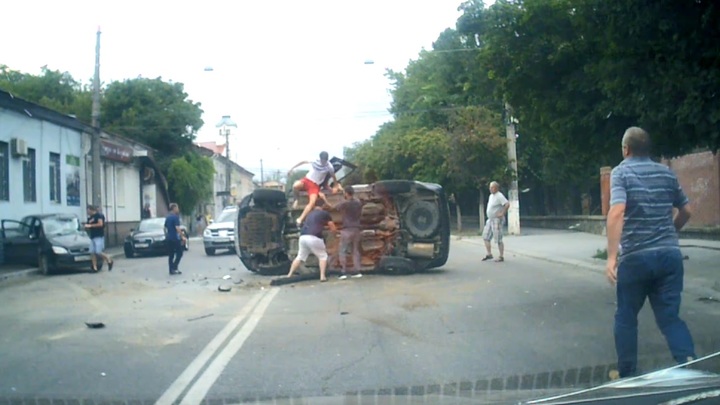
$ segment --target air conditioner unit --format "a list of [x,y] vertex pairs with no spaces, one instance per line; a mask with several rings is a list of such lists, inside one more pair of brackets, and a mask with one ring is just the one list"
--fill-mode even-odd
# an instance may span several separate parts
[[11,140],[11,152],[14,157],[28,156],[28,151],[27,142],[24,140],[19,138],[15,138]]

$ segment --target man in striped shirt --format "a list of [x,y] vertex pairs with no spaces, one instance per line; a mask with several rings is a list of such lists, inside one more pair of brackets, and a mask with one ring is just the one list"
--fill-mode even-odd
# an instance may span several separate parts
[[[667,166],[653,162],[650,158],[650,138],[647,132],[636,126],[626,130],[622,140],[623,162],[613,169],[611,176],[611,205],[607,219],[608,255],[606,273],[609,283],[616,285],[617,301],[614,328],[615,343],[618,359],[618,371],[621,378],[637,375],[637,315],[648,297],[659,328],[665,337],[674,359],[680,364],[695,358],[693,341],[687,325],[679,317],[684,270],[677,232],[684,226],[691,216],[688,199],[679,184],[677,177]],[[673,217],[673,208],[678,210]]]

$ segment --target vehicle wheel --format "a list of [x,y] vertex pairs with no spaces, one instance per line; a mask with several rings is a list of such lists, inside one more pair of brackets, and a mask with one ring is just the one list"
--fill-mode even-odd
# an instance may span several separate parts
[[132,248],[128,246],[125,246],[124,249],[124,253],[126,258],[132,258],[136,255],[135,254]]
[[213,248],[205,248],[205,253],[210,256],[215,255],[215,249]]
[[398,194],[407,193],[411,191],[412,186],[413,182],[405,180],[382,180],[374,183],[373,187],[376,192],[383,194]]
[[285,193],[281,191],[272,189],[257,189],[253,191],[253,198],[256,203],[260,203],[264,202],[269,203],[283,203],[287,202]]
[[406,210],[404,217],[405,225],[412,236],[423,239],[431,237],[438,229],[440,221],[440,214],[437,205],[428,201],[417,200],[412,202]]
[[40,253],[38,257],[38,267],[40,271],[43,275],[51,275],[53,272],[49,260],[48,256],[46,254]]

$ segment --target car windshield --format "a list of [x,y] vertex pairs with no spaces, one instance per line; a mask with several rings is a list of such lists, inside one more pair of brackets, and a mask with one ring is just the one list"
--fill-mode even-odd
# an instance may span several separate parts
[[216,222],[219,223],[230,222],[234,222],[237,215],[237,210],[226,210],[221,213]]
[[154,218],[152,219],[148,219],[141,221],[140,226],[139,224],[138,230],[144,232],[163,230],[164,226],[165,220],[164,218]]
[[59,216],[57,217],[50,217],[43,219],[42,223],[43,229],[46,235],[60,235],[71,234],[80,232],[81,227],[78,218],[70,216],[64,217]]

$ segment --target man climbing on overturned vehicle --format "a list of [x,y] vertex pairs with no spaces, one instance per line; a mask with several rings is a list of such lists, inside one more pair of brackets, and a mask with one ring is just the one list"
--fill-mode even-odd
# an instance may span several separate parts
[[333,194],[342,190],[342,187],[337,180],[333,166],[329,161],[329,154],[324,151],[319,154],[319,159],[314,162],[304,161],[297,164],[288,172],[288,177],[296,167],[306,164],[311,164],[311,170],[300,180],[296,181],[293,185],[293,191],[295,199],[293,207],[296,208],[299,200],[299,192],[305,190],[308,194],[309,201],[296,223],[300,226],[312,210],[319,198],[327,204],[329,204],[324,195],[320,193],[320,187],[325,181],[327,176],[331,176],[334,182]]

